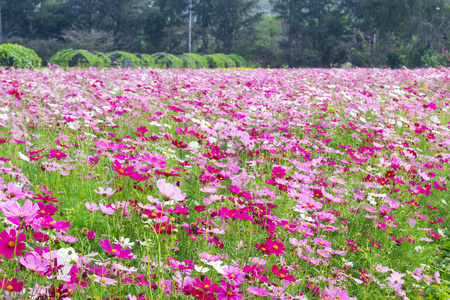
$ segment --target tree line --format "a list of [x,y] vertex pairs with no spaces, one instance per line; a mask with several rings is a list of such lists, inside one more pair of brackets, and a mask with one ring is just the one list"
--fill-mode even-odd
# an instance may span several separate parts
[[106,52],[120,50],[136,53],[149,53],[166,52],[176,54],[186,53],[188,49],[188,26],[190,14],[192,18],[192,52],[201,54],[224,53],[234,53],[244,57],[256,67],[324,67],[347,66],[370,67],[406,67],[448,66],[450,60],[449,51],[449,0],[138,0],[0,0],[3,42],[17,43],[32,49],[46,62],[56,52],[67,48]]

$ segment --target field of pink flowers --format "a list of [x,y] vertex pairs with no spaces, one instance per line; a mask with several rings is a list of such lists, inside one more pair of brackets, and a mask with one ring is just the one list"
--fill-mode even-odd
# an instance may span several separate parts
[[251,299],[345,300],[352,299],[449,299],[450,242],[448,238],[450,154],[450,69],[386,70],[371,69],[201,70],[62,69],[52,67],[38,70],[0,70],[0,299],[224,299],[228,300]]

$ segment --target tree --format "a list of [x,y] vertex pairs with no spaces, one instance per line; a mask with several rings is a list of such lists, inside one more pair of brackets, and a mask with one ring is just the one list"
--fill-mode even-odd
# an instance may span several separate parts
[[214,6],[212,1],[208,0],[198,0],[193,3],[193,10],[196,21],[196,25],[197,25],[200,31],[202,43],[201,46],[201,50],[202,54],[208,53],[209,45],[209,36],[211,31],[210,29],[212,23],[213,11]]
[[52,1],[47,1],[41,4],[38,10],[31,19],[33,26],[33,36],[40,38],[57,38],[61,39],[62,31],[70,27],[72,23],[73,17],[71,13],[70,7],[67,3],[51,0]]
[[255,11],[258,6],[259,0],[209,0],[213,3],[212,26],[212,34],[217,40],[221,42],[221,51],[227,54],[231,52],[236,35],[240,31],[244,31],[253,30],[262,17],[262,13],[255,13]]
[[12,36],[27,37],[32,35],[33,31],[33,25],[32,21],[37,7],[41,1],[39,0],[1,0],[2,16],[3,34],[8,36]]
[[167,51],[172,52],[181,42],[175,38],[184,25],[185,27],[187,23],[188,9],[188,0],[154,0],[153,6],[159,11],[164,18],[167,25],[166,30],[166,37]]

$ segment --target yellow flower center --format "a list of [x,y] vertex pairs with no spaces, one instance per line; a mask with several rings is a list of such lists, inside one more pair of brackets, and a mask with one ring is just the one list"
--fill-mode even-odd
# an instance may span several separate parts
[[13,286],[11,285],[7,285],[6,289],[10,291],[11,290],[13,289]]
[[123,174],[124,172],[124,170],[123,169],[119,169],[119,173]]
[[234,276],[236,275],[232,274],[231,273],[230,278],[234,279],[236,277]]
[[114,249],[110,252],[114,253],[117,252],[117,251],[118,250]]
[[277,250],[279,248],[277,247],[279,246],[275,245],[274,244],[273,249]]
[[104,283],[107,281],[105,279],[101,279],[101,282]]
[[210,285],[205,285],[204,288],[208,288],[209,286]]
[[13,248],[15,245],[14,241],[9,241],[8,244],[9,247]]
[[280,277],[283,278],[286,276],[284,274],[280,274]]
[[45,214],[45,211],[43,210],[41,210],[41,214]]
[[233,295],[233,293],[229,291],[228,290],[227,295],[228,297]]

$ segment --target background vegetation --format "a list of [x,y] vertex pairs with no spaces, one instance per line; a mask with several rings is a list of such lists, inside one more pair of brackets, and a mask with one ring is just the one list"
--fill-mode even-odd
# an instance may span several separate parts
[[[449,0],[407,0],[403,1],[379,0],[193,0],[192,52],[205,55],[219,53],[235,53],[245,58],[255,66],[270,67],[331,67],[335,66],[384,67],[436,67],[449,65]],[[180,55],[188,51],[189,0],[0,0],[4,42],[21,44],[34,50],[46,64],[57,51],[68,49],[84,49],[90,51],[109,52],[119,50],[135,53],[154,53],[165,52]],[[216,62],[211,56],[210,61]]]

